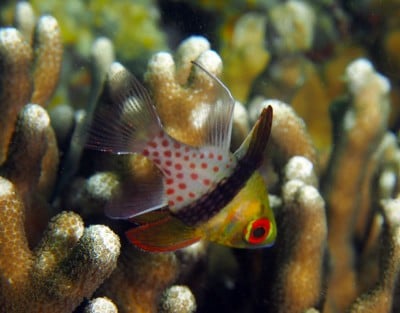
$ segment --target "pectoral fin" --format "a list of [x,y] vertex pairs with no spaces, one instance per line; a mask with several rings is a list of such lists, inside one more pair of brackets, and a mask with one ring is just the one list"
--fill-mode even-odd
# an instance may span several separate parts
[[158,220],[150,222],[131,229],[126,232],[126,235],[129,241],[139,248],[151,252],[165,252],[174,251],[190,245],[198,241],[202,238],[202,232],[195,228],[187,226],[179,220],[170,215]]

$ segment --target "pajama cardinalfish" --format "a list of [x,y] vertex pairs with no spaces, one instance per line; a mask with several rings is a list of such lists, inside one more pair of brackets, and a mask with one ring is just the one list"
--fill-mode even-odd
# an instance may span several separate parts
[[113,201],[106,209],[106,213],[110,218],[128,219],[138,225],[125,232],[128,240],[141,249],[151,251],[174,251],[204,239],[228,246],[239,248],[256,248],[270,246],[274,243],[276,236],[276,226],[274,216],[270,207],[265,182],[257,170],[262,160],[263,152],[270,134],[272,119],[272,107],[265,108],[249,134],[240,147],[232,154],[229,149],[232,126],[234,100],[229,90],[217,77],[210,73],[200,64],[193,62],[196,67],[191,70],[198,71],[213,84],[216,96],[207,103],[201,103],[194,116],[193,127],[199,130],[201,144],[195,147],[176,140],[165,131],[147,90],[119,63],[112,64],[108,77],[110,99],[112,104],[96,114],[89,135],[87,147],[117,154],[139,153],[152,161],[160,171],[160,175],[151,182],[131,188],[125,187],[119,200]]

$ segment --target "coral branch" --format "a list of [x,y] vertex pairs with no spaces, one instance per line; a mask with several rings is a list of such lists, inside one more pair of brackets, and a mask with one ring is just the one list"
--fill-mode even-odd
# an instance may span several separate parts
[[32,85],[30,73],[30,66],[32,59],[32,49],[25,41],[22,35],[16,29],[10,28],[0,29],[0,112],[0,123],[2,130],[0,133],[0,166],[5,160],[9,143],[14,130],[16,118],[18,113],[23,106],[29,102],[30,97],[32,90]]
[[32,95],[31,102],[44,106],[46,106],[58,83],[58,80],[61,69],[61,62],[63,50],[60,31],[57,20],[51,16],[42,16],[37,23],[34,40],[35,48],[35,64],[33,72],[33,77],[35,89]]
[[271,297],[273,312],[299,312],[311,307],[321,306],[324,290],[325,271],[324,266],[326,255],[327,226],[326,222],[324,201],[316,188],[305,182],[311,182],[315,185],[315,178],[310,161],[302,157],[293,157],[285,168],[287,182],[282,187],[283,204],[278,216],[279,233],[282,234],[277,241],[276,246],[278,253],[276,260],[279,270],[276,274]]
[[383,231],[382,237],[381,250],[380,275],[378,284],[368,292],[360,296],[351,307],[349,311],[351,313],[371,313],[375,312],[388,313],[392,312],[392,306],[394,298],[394,288],[398,280],[400,269],[400,221],[399,217],[400,207],[400,198],[383,201],[383,214],[386,226]]
[[120,246],[118,237],[105,226],[97,225],[85,229],[79,216],[73,213],[62,213],[54,217],[41,242],[34,253],[29,249],[24,230],[24,207],[16,192],[12,183],[0,177],[0,213],[0,245],[1,251],[0,258],[1,284],[0,303],[5,312],[71,312],[85,297],[89,297],[103,280],[110,275],[116,264]]

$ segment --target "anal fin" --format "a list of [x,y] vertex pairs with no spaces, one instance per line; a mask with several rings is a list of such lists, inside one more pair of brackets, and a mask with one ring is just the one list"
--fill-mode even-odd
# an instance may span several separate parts
[[170,215],[158,220],[147,223],[131,229],[126,232],[126,235],[129,241],[142,250],[153,252],[168,252],[177,250],[188,246],[198,241],[202,238],[202,232],[198,229],[186,225],[176,218]]

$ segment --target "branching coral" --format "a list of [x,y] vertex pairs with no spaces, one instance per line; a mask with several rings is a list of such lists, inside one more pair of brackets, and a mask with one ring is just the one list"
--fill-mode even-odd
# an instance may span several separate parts
[[[372,173],[368,170],[372,157],[372,153],[377,147],[386,129],[389,106],[388,97],[389,86],[387,80],[375,73],[370,63],[364,60],[357,60],[348,67],[347,73],[349,88],[351,95],[351,103],[343,114],[340,123],[336,128],[337,141],[325,179],[323,188],[328,210],[330,235],[328,239],[334,268],[328,290],[328,300],[338,301],[338,305],[343,311],[357,294],[354,268],[355,258],[351,241],[354,234],[354,222],[358,214],[364,210],[363,206],[371,201],[370,187]],[[370,127],[372,122],[375,127]],[[343,176],[348,178],[343,180]]]
[[327,247],[326,243],[327,229],[324,201],[316,188],[317,184],[316,176],[313,170],[313,165],[305,158],[297,156],[290,159],[284,170],[286,181],[282,187],[282,207],[279,211],[280,225],[280,232],[285,235],[280,237],[277,243],[278,254],[276,260],[279,269],[276,274],[271,297],[273,312],[299,312],[311,307],[318,306],[322,303],[325,282],[324,269]]
[[159,114],[165,125],[167,131],[174,137],[183,142],[194,145],[198,142],[198,131],[192,127],[193,119],[192,115],[200,106],[201,102],[206,101],[215,96],[214,86],[208,75],[196,68],[192,69],[191,61],[195,60],[204,65],[210,73],[217,75],[221,74],[222,66],[222,62],[219,56],[215,52],[210,50],[210,46],[208,41],[201,37],[191,37],[183,42],[177,50],[175,61],[171,54],[163,52],[155,54],[150,60],[145,79],[153,93],[153,98]]
[[103,280],[110,274],[116,264],[116,259],[119,253],[119,239],[108,227],[98,225],[84,228],[81,218],[73,213],[62,213],[53,218],[49,225],[45,234],[33,252],[29,249],[26,235],[24,229],[24,207],[13,184],[2,177],[0,183],[1,196],[0,201],[1,209],[0,226],[1,232],[0,246],[1,284],[0,304],[3,312],[20,312],[24,311],[37,312],[71,312],[85,297],[89,297]]
[[[1,312],[70,312],[93,293],[115,267],[120,247],[119,238],[105,225],[91,225],[85,229],[82,219],[76,213],[66,212],[55,215],[47,225],[51,213],[49,199],[55,183],[59,157],[57,145],[48,114],[42,106],[46,104],[56,85],[60,67],[62,48],[60,43],[58,25],[53,17],[40,17],[36,31],[36,47],[32,48],[21,34],[14,28],[0,29],[1,70],[1,101],[2,117],[6,119],[0,125],[2,137],[1,147],[2,159],[0,170],[0,305]],[[32,53],[35,52],[35,64],[32,63]],[[28,104],[34,100],[39,104]],[[31,11],[25,5],[26,13]]]
[[[247,99],[254,80],[261,72],[265,68],[268,63],[270,56],[264,45],[266,18],[263,14],[247,13],[240,18],[236,23],[232,32],[226,31],[226,35],[222,34],[223,37],[228,37],[223,41],[224,45],[221,49],[221,55],[225,64],[225,69],[223,75],[224,80],[237,100],[244,101]],[[229,28],[230,25],[226,25],[225,28]]]
[[103,285],[96,294],[108,296],[117,306],[120,313],[136,312],[141,313],[156,312],[158,300],[164,289],[173,283],[177,276],[179,267],[176,257],[173,253],[155,254],[151,254],[140,251],[131,246],[125,246],[123,250],[116,269],[107,281]]
[[15,29],[8,28],[0,30],[0,72],[1,70],[0,108],[2,113],[0,116],[2,128],[0,135],[0,164],[4,162],[12,134],[14,130],[15,123],[19,110],[29,101],[32,87],[29,71],[29,67],[32,60],[32,52],[30,46],[25,42],[23,36]]
[[[73,2],[78,8],[87,7],[72,14],[77,19],[71,24],[63,13],[61,28],[69,44],[76,43],[68,55],[68,65],[92,64],[91,68],[76,75],[87,97],[78,96],[61,80],[62,92],[71,97],[69,103],[54,107],[48,116],[45,108],[59,81],[62,50],[58,21],[47,15],[37,19],[30,5],[24,2],[17,3],[14,28],[2,28],[0,34],[0,312],[72,312],[80,305],[78,312],[193,312],[197,308],[198,312],[351,312],[394,312],[398,310],[399,253],[400,153],[396,136],[387,129],[399,126],[395,114],[389,123],[389,97],[398,104],[398,77],[387,67],[391,62],[398,69],[397,46],[398,24],[395,13],[385,21],[386,33],[377,37],[374,27],[368,43],[348,31],[358,28],[351,19],[355,16],[371,27],[376,21],[364,19],[368,1],[357,7],[333,1],[310,2],[294,0],[234,4],[226,11],[205,1],[184,3],[191,9],[196,5],[211,11],[217,8],[222,31],[210,41],[220,50],[222,60],[203,36],[186,37],[174,52],[158,52],[151,57],[145,72],[143,62],[149,58],[149,52],[164,47],[165,34],[172,33],[171,43],[180,38],[166,26],[162,33],[154,23],[158,18],[157,12],[131,11],[135,8],[148,8],[147,4],[134,4],[125,15],[116,17],[113,13],[127,8],[124,0],[105,13],[103,2],[90,3]],[[121,257],[117,260],[120,247],[119,239],[110,229],[121,235],[133,223],[108,220],[102,211],[121,185],[137,192],[137,181],[146,181],[158,174],[150,161],[140,156],[111,157],[84,151],[85,130],[98,101],[100,106],[108,101],[107,91],[116,82],[107,80],[107,72],[115,58],[112,41],[103,37],[95,38],[100,32],[113,35],[117,56],[126,67],[138,74],[142,72],[164,126],[173,137],[196,146],[203,135],[200,115],[202,103],[218,96],[209,77],[190,62],[196,60],[212,73],[222,77],[242,102],[235,106],[232,150],[239,145],[264,107],[271,105],[274,113],[271,138],[260,170],[268,183],[271,204],[277,216],[278,236],[274,248],[253,251],[236,251],[202,242],[175,253],[157,254],[143,253],[123,240]],[[365,59],[350,62],[371,48],[371,41],[390,57],[388,62],[374,52],[367,55],[391,80],[392,90],[387,79],[376,72],[371,62]],[[395,0],[379,8],[378,1],[371,1],[379,21]],[[151,33],[132,31],[131,22],[125,27],[127,16],[134,16],[133,28],[151,29]],[[345,92],[347,85],[347,92],[331,106],[332,125],[326,109],[334,97]],[[34,1],[38,7],[50,5],[59,13],[63,5]],[[71,31],[86,17],[95,17],[79,25],[79,32]],[[144,16],[151,16],[150,21],[136,21]],[[64,80],[70,80],[71,65]],[[62,172],[58,173],[60,155]],[[98,298],[85,302],[94,294]],[[107,223],[110,227],[92,224]],[[82,102],[88,103],[83,111]]]
[[172,286],[164,291],[160,301],[159,310],[160,313],[170,313],[174,312],[179,313],[191,313],[196,311],[196,305],[194,297],[190,290],[184,286]]
[[107,298],[101,297],[103,298],[96,298],[90,301],[90,302],[85,308],[84,313],[117,313],[118,311],[115,305]]

